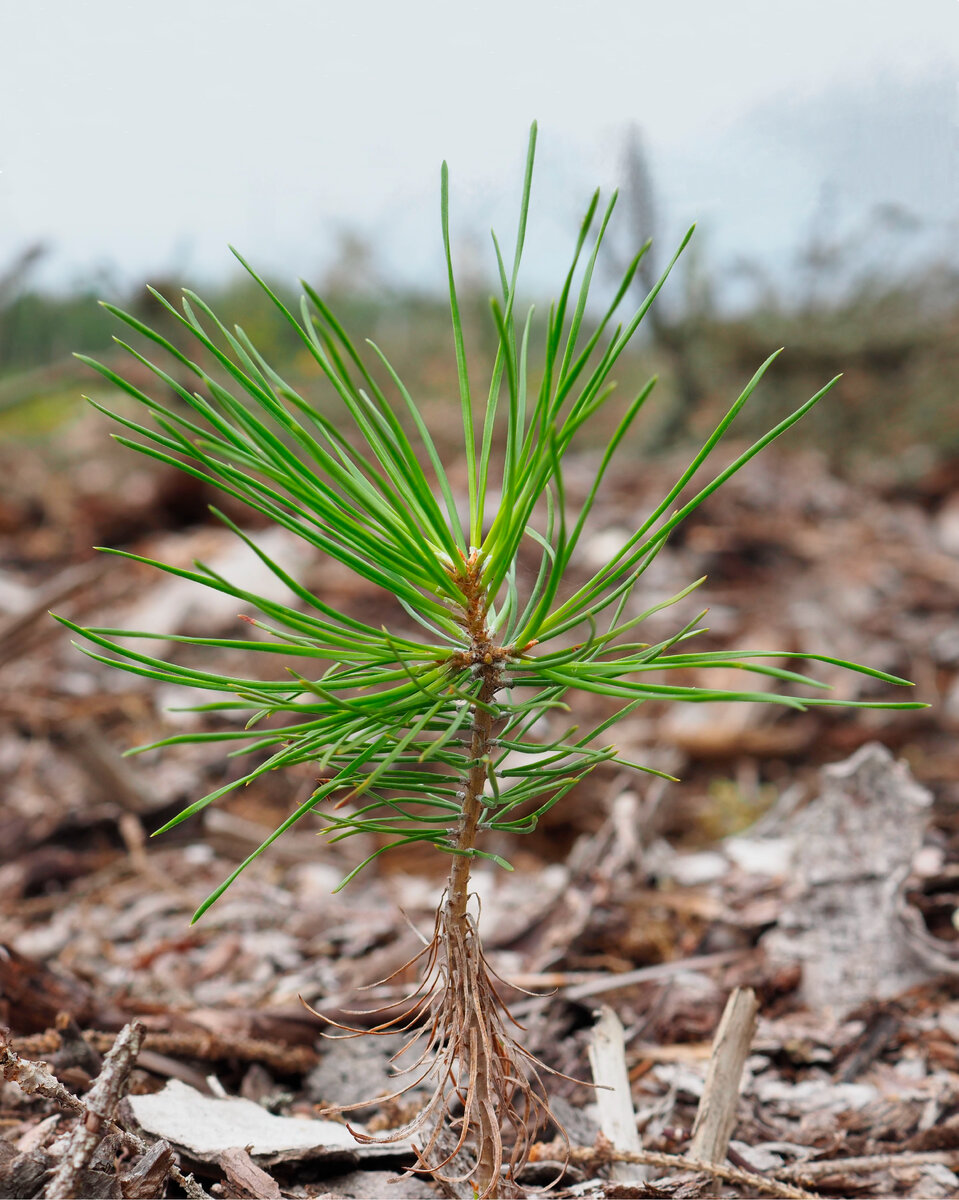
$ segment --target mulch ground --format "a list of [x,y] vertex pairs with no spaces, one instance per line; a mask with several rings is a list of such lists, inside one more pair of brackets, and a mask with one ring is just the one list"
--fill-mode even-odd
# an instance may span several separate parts
[[[650,642],[710,605],[708,642],[716,647],[812,649],[912,678],[925,712],[784,711],[731,705],[639,710],[617,735],[632,757],[683,778],[676,786],[601,770],[564,800],[538,832],[507,850],[517,871],[478,870],[486,950],[526,1028],[527,1045],[561,1075],[549,1087],[576,1152],[561,1173],[559,1193],[605,1196],[752,1194],[736,1170],[768,1179],[772,1194],[948,1196],[959,1190],[959,678],[959,467],[941,467],[908,487],[836,479],[814,457],[767,456],[713,497],[651,569],[643,598],[652,603],[706,574],[705,587],[642,634]],[[228,636],[237,629],[237,605],[136,564],[89,553],[91,544],[111,544],[179,564],[198,558],[257,587],[256,562],[207,517],[203,490],[103,450],[101,423],[82,420],[58,448],[7,453],[0,511],[0,781],[0,1005],[6,1081],[0,1093],[0,1194],[40,1195],[90,1112],[85,1105],[118,1032],[135,1019],[145,1028],[114,1128],[104,1127],[84,1185],[103,1195],[174,1196],[193,1186],[220,1196],[428,1196],[442,1193],[423,1177],[387,1184],[411,1160],[396,1148],[341,1145],[307,1151],[264,1133],[251,1145],[187,1144],[186,1134],[142,1124],[137,1098],[174,1093],[212,1129],[202,1102],[244,1100],[276,1118],[315,1119],[332,1106],[371,1102],[355,1117],[375,1132],[401,1123],[414,1100],[375,1101],[389,1091],[389,1041],[326,1041],[301,1000],[332,1016],[397,999],[406,980],[387,980],[415,952],[441,892],[443,863],[429,854],[393,854],[338,894],[332,889],[369,847],[331,848],[303,826],[256,862],[196,926],[194,908],[312,789],[309,769],[266,778],[156,841],[147,835],[187,803],[236,775],[238,766],[213,744],[187,745],[124,760],[121,751],[219,718],[166,711],[197,700],[82,657],[46,610],[93,624],[156,630],[161,653],[201,662],[205,651],[162,641],[170,633]],[[890,748],[933,799],[901,896],[911,913],[917,969],[903,987],[851,1008],[804,1006],[801,966],[771,957],[768,938],[792,900],[792,818],[817,796],[821,770],[876,740]],[[744,1074],[724,1180],[677,1165],[689,1143],[717,1025],[731,989],[754,988],[761,1016]],[[626,1029],[626,1059],[644,1151],[676,1157],[629,1179],[604,1156],[586,1049],[601,1004],[613,1007]],[[604,561],[677,468],[674,462],[613,477],[579,568]],[[368,620],[395,621],[391,601],[268,530],[254,531],[320,595]],[[887,685],[822,669],[841,697],[892,698]],[[562,1158],[547,1128],[524,1183],[544,1185]],[[29,1064],[43,1060],[64,1093],[23,1090]],[[569,492],[588,483],[593,463],[570,461]],[[247,670],[240,656],[221,655],[220,666]]]

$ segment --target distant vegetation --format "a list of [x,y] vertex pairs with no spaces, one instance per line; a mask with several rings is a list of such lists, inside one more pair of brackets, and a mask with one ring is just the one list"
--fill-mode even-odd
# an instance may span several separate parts
[[[623,359],[619,373],[624,391],[654,368],[662,378],[659,407],[638,436],[648,451],[694,436],[714,419],[718,408],[770,350],[781,344],[788,349],[740,422],[746,437],[840,371],[845,377],[833,396],[797,434],[828,450],[840,471],[864,455],[896,458],[909,471],[907,449],[917,449],[916,464],[959,454],[959,413],[954,382],[959,376],[959,269],[938,263],[895,274],[863,255],[863,237],[852,243],[812,240],[797,264],[794,289],[774,284],[752,263],[738,265],[739,290],[753,297],[733,315],[723,313],[713,298],[718,289],[701,259],[690,257],[668,289],[669,316],[653,324],[645,343]],[[0,272],[0,431],[6,437],[44,432],[75,410],[80,392],[95,384],[71,356],[74,351],[109,355],[114,327],[97,300],[113,300],[177,340],[172,320],[142,286],[122,295],[92,281],[61,295],[42,290],[32,283],[41,248],[31,247]],[[350,333],[370,334],[383,348],[426,404],[452,403],[456,392],[455,363],[448,351],[448,310],[441,294],[403,292],[376,279],[372,251],[353,236],[345,244],[344,258],[318,283]],[[201,293],[218,310],[242,326],[267,356],[301,385],[313,368],[276,317],[265,316],[249,285],[239,274]],[[468,343],[479,360],[485,358],[496,337],[485,294],[475,290],[462,300]],[[639,244],[654,230],[642,203],[627,211],[627,238]],[[184,279],[152,280],[163,294],[176,295]],[[641,195],[642,159],[633,163],[633,192]],[[296,288],[276,281],[277,292],[292,299]],[[528,297],[545,313],[544,297]],[[658,259],[673,248],[660,244]]]

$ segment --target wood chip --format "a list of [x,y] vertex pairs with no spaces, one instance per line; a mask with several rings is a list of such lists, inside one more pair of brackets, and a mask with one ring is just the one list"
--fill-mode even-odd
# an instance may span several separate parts
[[254,1163],[246,1149],[234,1147],[224,1151],[218,1157],[218,1162],[226,1174],[229,1186],[225,1194],[243,1200],[281,1200],[281,1190],[275,1179]]
[[[606,1005],[599,1010],[599,1018],[593,1028],[588,1050],[593,1079],[597,1089],[596,1100],[602,1133],[615,1149],[633,1153],[642,1149],[637,1127],[625,1056],[625,1041],[623,1027],[613,1010]],[[613,1179],[625,1182],[645,1179],[646,1172],[643,1167],[632,1163],[616,1161],[611,1167],[610,1172]]]
[[713,1046],[704,1091],[700,1101],[694,1125],[689,1157],[701,1162],[716,1163],[725,1160],[730,1138],[734,1129],[743,1068],[749,1053],[757,1022],[758,1004],[755,993],[750,989],[736,988],[730,996],[723,1013]]

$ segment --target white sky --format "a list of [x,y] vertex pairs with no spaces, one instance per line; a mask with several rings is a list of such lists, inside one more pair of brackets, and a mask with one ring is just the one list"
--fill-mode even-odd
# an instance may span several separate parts
[[40,238],[53,246],[44,277],[63,280],[111,263],[130,279],[178,264],[200,278],[229,269],[228,241],[263,265],[293,274],[314,272],[326,261],[335,229],[351,225],[370,231],[397,273],[424,285],[441,282],[437,200],[439,163],[449,159],[458,228],[510,232],[529,121],[539,119],[541,154],[532,220],[542,224],[541,253],[566,244],[592,184],[616,182],[619,142],[629,121],[643,127],[672,238],[689,219],[704,218],[708,238],[725,252],[779,253],[807,221],[828,174],[846,200],[894,199],[927,206],[936,220],[956,219],[959,22],[958,0],[683,0],[487,0],[482,4],[440,0],[0,0],[0,270],[26,242]]

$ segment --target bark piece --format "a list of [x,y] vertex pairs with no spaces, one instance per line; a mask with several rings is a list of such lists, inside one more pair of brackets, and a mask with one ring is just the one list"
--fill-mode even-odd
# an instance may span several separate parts
[[[428,1200],[432,1197],[448,1196],[454,1193],[451,1184],[443,1188],[427,1182],[422,1178],[406,1176],[395,1177],[386,1172],[362,1170],[356,1170],[343,1175],[325,1179],[321,1185],[324,1189],[314,1200],[385,1200]],[[461,1184],[461,1194],[472,1195],[472,1190],[464,1191]]]
[[0,1195],[17,1200],[22,1197],[32,1197],[37,1195],[52,1165],[52,1160],[43,1150],[23,1153],[15,1153],[6,1161],[0,1162]]
[[220,1155],[241,1143],[265,1165],[300,1159],[342,1158],[353,1159],[402,1156],[410,1151],[409,1142],[359,1145],[345,1125],[329,1120],[304,1120],[271,1114],[258,1105],[239,1097],[224,1098],[205,1096],[178,1080],[171,1080],[161,1092],[148,1095],[129,1096],[127,1102],[141,1128],[182,1148],[199,1161],[218,1162]]
[[254,1163],[245,1149],[233,1147],[220,1154],[218,1160],[227,1177],[229,1190],[224,1194],[244,1200],[259,1200],[280,1200],[281,1192],[278,1184],[269,1174]]
[[174,1152],[169,1143],[161,1139],[152,1146],[137,1162],[133,1167],[121,1176],[120,1183],[123,1200],[151,1200],[164,1194],[164,1186],[167,1178],[175,1164]]
[[102,1067],[102,1058],[96,1049],[83,1037],[83,1033],[76,1021],[69,1013],[61,1012],[57,1017],[55,1029],[60,1041],[60,1047],[49,1058],[49,1064],[56,1074],[62,1078],[65,1071],[79,1069],[87,1073],[91,1078],[99,1074]]
[[[606,1005],[599,1010],[599,1018],[593,1029],[588,1049],[592,1075],[597,1088],[596,1096],[601,1132],[616,1150],[637,1153],[642,1149],[633,1106],[625,1056],[625,1043],[623,1027],[613,1010]],[[627,1162],[613,1162],[610,1168],[611,1179],[623,1182],[640,1181],[646,1177],[645,1167]]]
[[878,1010],[869,1017],[862,1035],[852,1047],[839,1074],[839,1082],[850,1083],[858,1080],[896,1037],[902,1028],[902,1021],[899,1015],[892,1011]]
[[811,1009],[831,1008],[841,1015],[868,1000],[893,996],[928,978],[928,973],[911,949],[898,915],[899,892],[922,840],[932,796],[915,781],[904,764],[897,763],[883,746],[870,742],[842,763],[823,768],[821,794],[796,817],[789,835],[793,845],[794,897],[763,944],[773,960],[800,960],[803,970],[800,998]]
[[743,1068],[749,1053],[757,1022],[758,1004],[755,993],[750,989],[737,988],[731,994],[724,1010],[713,1045],[704,1091],[700,1101],[694,1125],[689,1157],[705,1163],[719,1163],[725,1160],[730,1138],[734,1129]]
[[[313,1102],[326,1106],[341,1106],[357,1114],[358,1119],[365,1120],[378,1105],[377,1097],[391,1094],[397,1090],[397,1069],[390,1056],[400,1052],[407,1039],[404,1035],[385,1036],[330,1041],[320,1061],[305,1079],[306,1093]],[[424,1103],[430,1090],[420,1083],[415,1089],[412,1098]]]
[[59,1014],[64,1011],[82,1024],[92,1016],[95,1006],[91,989],[77,978],[52,970],[45,965],[19,953],[10,946],[0,945],[0,1023],[7,1025],[15,1033],[27,1034],[40,1032],[53,1026]]
[[[83,1168],[75,1172],[71,1180],[71,1189],[69,1193],[60,1193],[70,1200],[118,1200],[122,1200],[122,1193],[119,1181],[115,1174],[89,1168]],[[50,1195],[46,1188],[43,1193],[44,1197]]]

